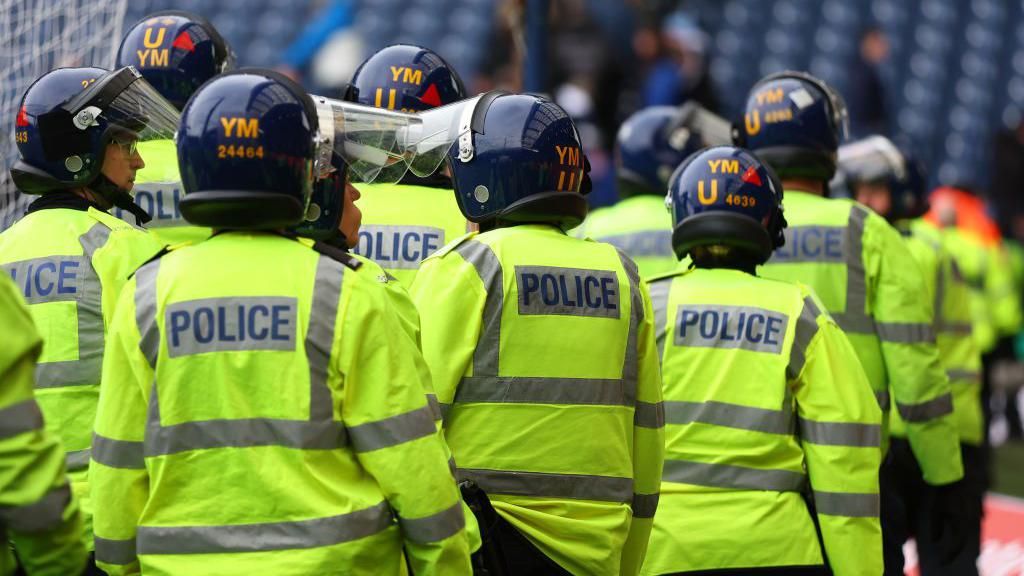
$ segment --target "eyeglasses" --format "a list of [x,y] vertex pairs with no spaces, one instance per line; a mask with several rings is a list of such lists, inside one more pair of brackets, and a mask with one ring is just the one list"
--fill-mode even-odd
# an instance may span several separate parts
[[116,138],[112,138],[112,143],[117,144],[127,156],[132,156],[136,154],[137,151],[138,139],[130,139],[124,140]]

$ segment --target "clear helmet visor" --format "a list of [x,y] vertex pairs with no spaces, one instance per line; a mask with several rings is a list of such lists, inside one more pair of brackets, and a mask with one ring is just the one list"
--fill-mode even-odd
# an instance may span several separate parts
[[180,112],[158,93],[138,72],[134,67],[129,66],[112,73],[62,106],[71,115],[73,127],[83,131],[93,126],[104,126],[109,137],[123,143],[134,143],[161,140],[172,141],[179,124]]
[[673,134],[682,129],[700,134],[705,147],[732,145],[732,127],[729,122],[720,116],[708,110],[696,102],[690,101],[681,106],[676,121],[669,127],[669,134]]
[[473,157],[472,131],[473,119],[478,104],[485,94],[422,112],[417,115],[422,123],[411,127],[407,134],[407,149],[412,152],[409,161],[409,168],[416,176],[425,177],[433,175],[446,159],[452,144],[459,143],[459,157],[467,161]]
[[838,150],[838,160],[839,166],[848,180],[858,182],[870,182],[893,178],[900,180],[906,179],[906,167],[903,155],[889,139],[883,136],[877,135],[840,146]]
[[333,154],[341,158],[348,167],[353,181],[368,183],[396,183],[406,174],[415,151],[410,149],[407,134],[422,122],[417,116],[314,95],[319,120],[320,138],[317,162],[318,177],[326,177],[333,169],[331,161]]

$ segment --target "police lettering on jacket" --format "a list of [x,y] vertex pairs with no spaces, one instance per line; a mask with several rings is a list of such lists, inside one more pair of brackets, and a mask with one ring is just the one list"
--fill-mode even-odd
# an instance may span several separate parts
[[769,263],[810,262],[843,262],[846,249],[846,229],[842,227],[814,226],[791,226],[784,231],[785,239],[785,245],[775,250]]
[[297,300],[290,297],[223,297],[178,302],[168,306],[165,315],[165,327],[168,355],[172,357],[218,351],[257,350],[294,350],[296,343],[296,320]]
[[685,305],[678,307],[676,316],[674,345],[681,346],[719,348],[737,348],[760,352],[781,353],[788,322],[788,316],[779,312],[753,307],[717,305]]
[[569,315],[614,318],[620,318],[620,293],[617,275],[611,271],[539,266],[515,266],[515,272],[518,294],[519,315]]
[[77,299],[81,291],[80,287],[89,264],[85,261],[84,257],[68,256],[54,256],[27,260],[5,264],[3,267],[10,275],[28,303],[36,303]]
[[[177,182],[169,183],[148,182],[137,184],[133,189],[135,202],[151,216],[152,220],[146,224],[147,228],[173,227],[189,225],[180,212],[179,203],[183,195],[181,184]],[[135,217],[117,207],[113,213],[117,217],[133,223]]]
[[445,244],[444,230],[438,228],[421,226],[367,225],[361,227],[356,253],[373,260],[385,268],[410,269],[417,269],[421,261]]

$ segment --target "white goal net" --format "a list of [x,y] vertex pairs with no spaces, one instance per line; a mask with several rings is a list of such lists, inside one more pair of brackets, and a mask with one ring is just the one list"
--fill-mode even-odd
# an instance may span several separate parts
[[0,161],[0,230],[5,229],[21,216],[31,199],[16,192],[9,178],[9,168],[18,157],[13,127],[21,97],[33,81],[46,72],[58,67],[73,66],[95,66],[110,68],[113,64],[121,33],[127,0],[0,0]]

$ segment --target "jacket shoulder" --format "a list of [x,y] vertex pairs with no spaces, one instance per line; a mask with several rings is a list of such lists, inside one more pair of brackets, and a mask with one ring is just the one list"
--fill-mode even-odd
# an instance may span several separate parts
[[442,258],[469,240],[479,235],[479,232],[473,231],[474,232],[469,232],[453,240],[435,252],[424,261]]

